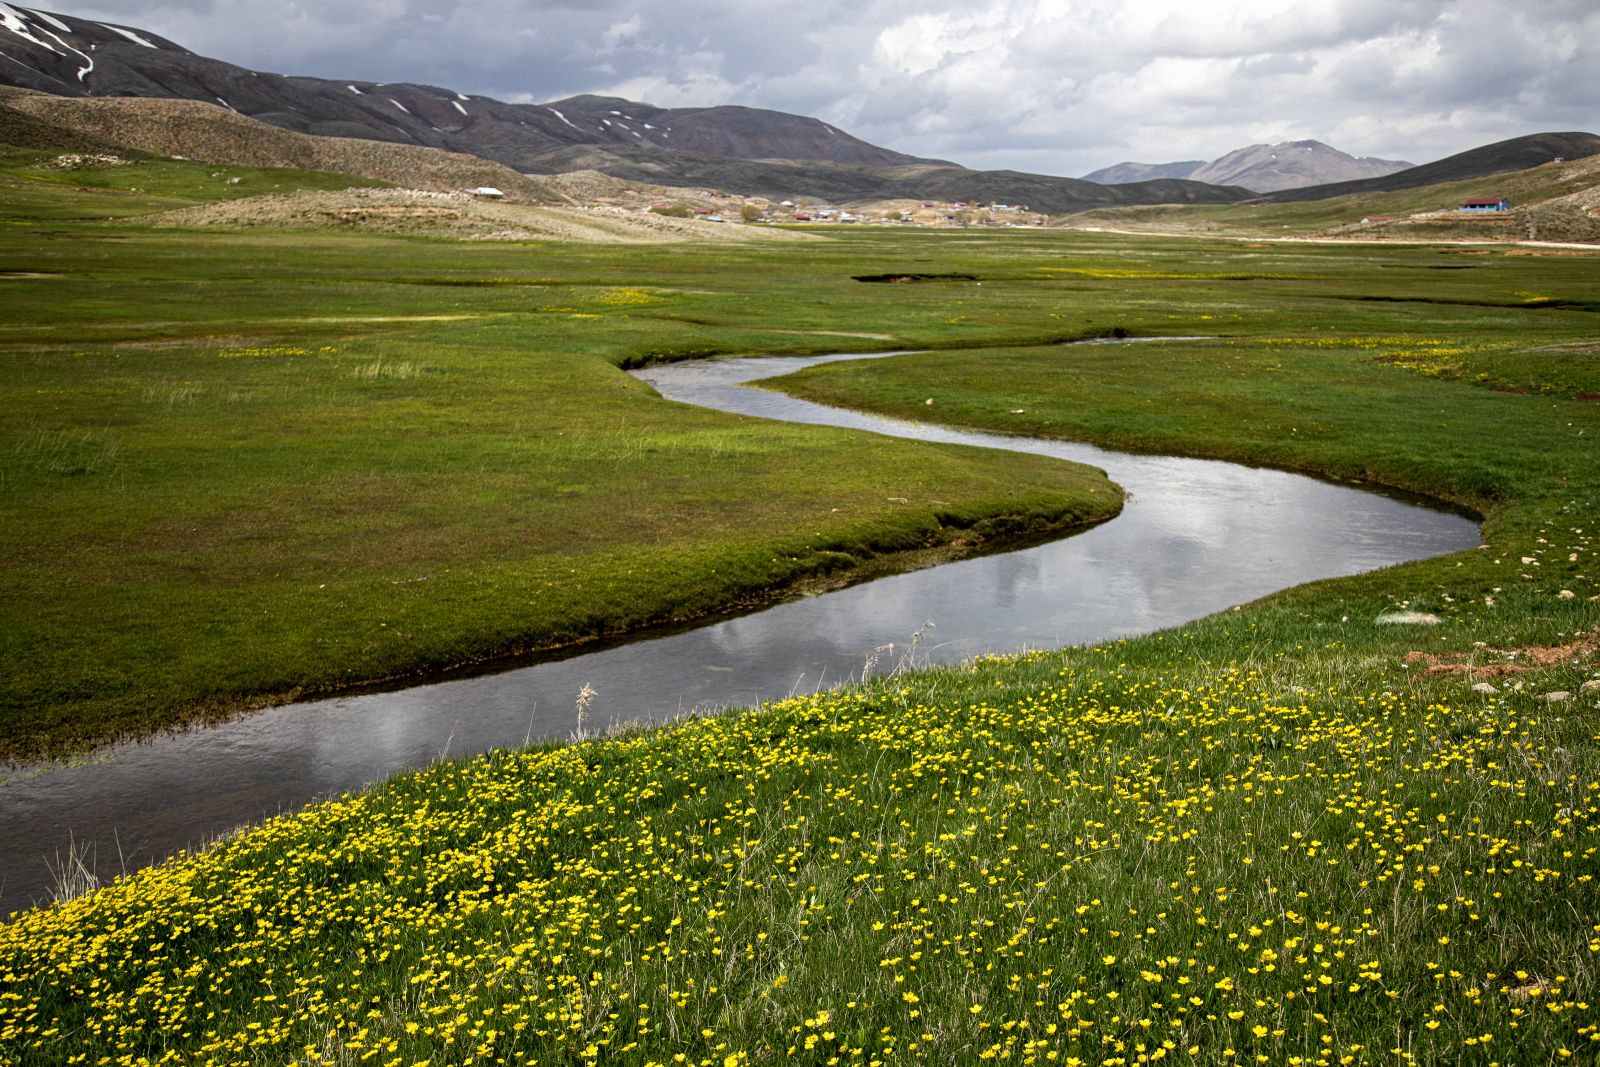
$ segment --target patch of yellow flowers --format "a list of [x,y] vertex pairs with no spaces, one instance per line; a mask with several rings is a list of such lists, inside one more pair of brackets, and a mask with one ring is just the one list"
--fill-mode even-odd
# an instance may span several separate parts
[[337,350],[334,346],[324,346],[314,349],[308,347],[289,345],[266,345],[225,348],[218,353],[221,358],[285,358],[335,354]]
[[951,699],[929,700],[901,679],[564,747],[498,753],[401,777],[371,791],[321,804],[59,907],[21,914],[0,929],[0,1064],[43,1064],[669,1064],[975,1062],[1090,1064],[1208,1063],[1308,1065],[1543,1062],[1600,1051],[1600,1025],[1591,1009],[1600,939],[1595,733],[1552,706],[1484,701],[1458,708],[1388,691],[1273,694],[1252,671],[1223,667],[1164,681],[1114,664],[1114,646],[1076,667],[1045,655],[940,674]]

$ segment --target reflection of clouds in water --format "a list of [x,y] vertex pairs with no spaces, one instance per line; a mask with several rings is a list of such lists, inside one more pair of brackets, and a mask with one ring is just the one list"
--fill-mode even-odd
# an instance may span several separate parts
[[[925,438],[1013,448],[1097,465],[1132,493],[1122,516],[1079,535],[1030,549],[947,564],[785,604],[705,628],[497,674],[277,709],[212,728],[115,748],[106,762],[54,771],[0,785],[0,870],[11,870],[0,911],[29,898],[48,882],[38,858],[60,844],[66,830],[113,858],[119,841],[141,861],[321,795],[352,789],[402,768],[524,741],[568,737],[576,726],[575,697],[586,684],[598,691],[587,724],[594,731],[618,721],[664,718],[699,707],[750,704],[858,676],[872,648],[895,643],[879,661],[878,673],[892,668],[926,620],[935,622],[917,661],[956,662],[974,654],[1091,642],[1166,627],[1307,580],[1354,572],[1476,544],[1475,529],[1467,521],[1288,474],[1206,461],[1117,455],[1079,444],[1028,441],[920,427]],[[829,410],[758,390],[736,389],[741,409],[814,422]],[[682,364],[650,371],[668,395],[701,372]],[[850,423],[900,433],[907,424],[851,415]],[[802,361],[763,361],[755,374],[780,373]],[[726,362],[712,369],[725,380],[753,372]]]
[[[319,774],[330,776],[360,775],[365,770],[372,778],[381,773],[380,767],[421,765],[435,759],[461,754],[453,742],[462,722],[460,713],[436,708],[432,700],[391,700],[389,710],[382,716],[363,714],[355,701],[345,715],[351,721],[330,729],[331,723],[306,722],[302,724],[308,745],[307,758]],[[359,730],[359,744],[352,744],[351,731]]]

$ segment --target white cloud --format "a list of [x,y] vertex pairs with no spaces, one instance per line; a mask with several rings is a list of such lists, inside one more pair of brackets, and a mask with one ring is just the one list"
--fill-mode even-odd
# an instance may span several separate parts
[[643,24],[639,13],[634,13],[630,18],[610,24],[601,35],[601,51],[606,54],[616,51],[624,42],[633,43],[638,41]]

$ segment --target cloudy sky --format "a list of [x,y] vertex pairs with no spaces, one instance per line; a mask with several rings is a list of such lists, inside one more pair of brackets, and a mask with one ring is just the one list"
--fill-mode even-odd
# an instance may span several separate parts
[[1600,130],[1600,0],[1004,0],[683,0],[655,3],[621,0],[86,0],[85,4],[41,3],[41,9],[150,29],[200,53],[259,69],[338,78],[423,82],[515,101],[544,101],[583,92],[612,94],[666,106],[735,103],[817,116],[876,144],[971,165],[1073,175],[1124,160],[1209,159],[1246,144],[1315,137],[1351,153],[1424,162],[1506,137],[1545,130]]

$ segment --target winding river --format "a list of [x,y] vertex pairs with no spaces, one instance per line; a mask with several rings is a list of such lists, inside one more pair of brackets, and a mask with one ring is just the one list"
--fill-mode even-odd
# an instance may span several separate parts
[[858,677],[870,658],[883,670],[911,654],[917,663],[954,663],[980,653],[1094,642],[1171,626],[1293,585],[1459,550],[1479,543],[1473,521],[1385,496],[1276,471],[1211,461],[1121,454],[1079,444],[963,432],[831,409],[742,384],[830,360],[867,357],[845,356],[683,362],[637,373],[667,398],[761,417],[848,427],[891,435],[1022,451],[1100,466],[1128,492],[1124,513],[1108,523],[1049,544],[888,577],[688,630],[495,673],[269,709],[225,724],[111,746],[74,765],[25,768],[0,782],[0,916],[48,898],[53,868],[73,841],[103,878],[140,867],[251,822],[433,760],[572,734],[577,693],[587,684],[595,691],[587,725],[665,717],[702,707],[752,704]]

